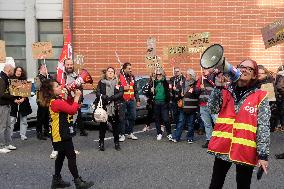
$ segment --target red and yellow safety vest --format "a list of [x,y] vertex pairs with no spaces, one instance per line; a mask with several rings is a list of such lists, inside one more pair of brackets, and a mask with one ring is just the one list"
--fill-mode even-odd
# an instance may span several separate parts
[[124,100],[128,101],[130,100],[134,100],[134,83],[133,76],[130,83],[128,84],[128,81],[127,83],[125,76],[124,78],[123,74],[120,74],[120,81],[122,86],[125,87],[123,86],[127,86],[129,85],[129,90],[125,91],[124,90],[123,96]]
[[228,90],[222,90],[223,100],[221,110],[215,124],[211,139],[208,146],[208,151],[217,154],[228,154],[231,161],[245,164],[255,166],[257,165],[258,158],[256,146],[257,117],[258,107],[267,95],[267,92],[258,90],[248,96],[240,108],[240,109],[237,115],[234,108],[234,98]]

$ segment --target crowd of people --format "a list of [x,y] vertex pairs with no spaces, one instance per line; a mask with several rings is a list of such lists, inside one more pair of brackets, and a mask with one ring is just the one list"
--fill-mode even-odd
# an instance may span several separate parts
[[[203,148],[208,148],[208,153],[215,156],[213,171],[210,187],[212,189],[222,188],[226,175],[232,164],[236,164],[237,180],[237,188],[249,188],[254,167],[259,165],[267,174],[270,137],[270,132],[279,131],[284,131],[284,66],[280,66],[276,74],[271,73],[264,66],[258,65],[255,61],[247,59],[241,62],[237,67],[242,73],[237,82],[232,82],[223,74],[212,68],[202,70],[202,74],[198,77],[193,69],[186,69],[183,75],[180,68],[174,68],[174,75],[168,81],[163,68],[157,68],[151,73],[149,81],[142,91],[147,98],[147,106],[148,114],[143,131],[149,131],[151,122],[155,123],[157,141],[161,141],[165,132],[168,141],[176,143],[181,141],[184,128],[188,130],[186,138],[187,143],[191,144],[195,142],[194,134],[205,134]],[[83,90],[82,86],[75,91],[64,89],[60,82],[55,80],[49,75],[45,65],[41,65],[35,82],[37,91],[37,102],[38,106],[36,130],[38,140],[44,140],[51,138],[53,150],[50,157],[55,159],[55,173],[52,180],[52,188],[69,187],[70,183],[63,181],[60,174],[65,156],[68,160],[68,167],[73,177],[76,188],[90,188],[94,183],[90,181],[85,181],[79,176],[76,161],[76,152],[71,138],[76,135],[76,127],[80,132],[80,136],[87,136],[82,120],[80,108],[83,98]],[[106,122],[100,122],[98,147],[101,152],[105,150],[104,141],[106,130],[110,129],[113,133],[115,150],[121,150],[121,143],[127,139],[138,140],[133,131],[136,118],[136,108],[140,106],[140,102],[135,77],[132,72],[132,64],[127,62],[123,64],[118,73],[114,67],[107,67],[103,72],[102,78],[98,82],[96,89],[96,99],[94,103],[96,108],[101,101],[103,109],[107,112],[108,117]],[[12,144],[12,136],[15,123],[19,120],[20,126],[20,140],[27,140],[27,115],[32,112],[28,97],[16,97],[9,94],[9,79],[26,80],[26,71],[21,67],[16,67],[6,64],[0,75],[0,118],[1,140],[0,153],[7,153],[17,148]],[[75,81],[78,75],[74,70],[74,64],[72,59],[66,59],[64,62],[65,68],[64,78],[66,86]],[[275,155],[277,159],[284,159],[284,153]],[[274,90],[265,91],[268,86]],[[61,96],[63,90],[65,95]]]

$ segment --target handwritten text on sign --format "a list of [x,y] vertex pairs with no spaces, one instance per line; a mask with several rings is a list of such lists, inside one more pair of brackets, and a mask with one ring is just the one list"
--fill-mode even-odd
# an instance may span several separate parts
[[167,53],[169,57],[177,56],[179,55],[188,54],[188,47],[186,46],[170,46],[169,48],[168,46],[168,51]]
[[193,35],[189,35],[188,38],[188,47],[189,53],[197,53],[205,50],[210,44],[210,33],[208,32],[205,32],[201,33],[194,33]]
[[263,39],[265,47],[266,50],[268,48],[284,42],[284,19],[282,19],[270,24],[265,27],[261,29]]
[[36,59],[41,59],[52,58],[53,56],[52,46],[51,42],[37,42],[32,44],[32,48],[33,58]]
[[162,63],[160,57],[156,56],[145,56],[145,62],[147,66],[147,68],[151,70],[155,70],[159,68],[162,68]]
[[5,45],[5,41],[1,40],[0,41],[0,63],[4,63],[6,60],[6,56]]
[[31,95],[31,91],[32,83],[31,81],[21,80],[14,79],[10,79],[9,82],[9,91],[11,95],[15,96],[26,97],[30,97]]

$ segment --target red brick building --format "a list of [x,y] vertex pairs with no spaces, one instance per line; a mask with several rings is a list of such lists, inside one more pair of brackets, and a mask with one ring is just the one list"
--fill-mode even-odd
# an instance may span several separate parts
[[[265,50],[260,29],[279,19],[283,18],[284,8],[284,0],[239,0],[235,1],[231,0],[171,0],[74,0],[73,5],[73,44],[74,52],[85,55],[85,65],[96,81],[100,75],[100,71],[110,65],[119,68],[115,55],[115,51],[119,52],[121,61],[126,62],[132,62],[135,75],[148,74],[144,61],[144,57],[146,53],[147,47],[146,41],[149,36],[155,37],[157,41],[157,55],[162,57],[162,48],[171,45],[187,45],[187,36],[196,32],[211,32],[211,44],[218,43],[222,44],[225,49],[225,56],[233,65],[248,57],[254,59],[260,64],[267,66],[270,70],[274,71],[283,63],[284,55],[284,43]],[[179,66],[184,70],[188,68],[192,68],[198,72],[200,71],[199,60],[201,54],[191,54],[189,58]],[[64,8],[63,23],[65,30],[69,24],[69,1],[64,0]],[[172,66],[164,59],[163,64],[168,75],[171,75]]]

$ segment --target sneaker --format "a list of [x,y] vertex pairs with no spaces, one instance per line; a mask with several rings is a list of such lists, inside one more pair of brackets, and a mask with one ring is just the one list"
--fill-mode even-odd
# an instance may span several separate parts
[[160,141],[162,138],[162,134],[158,134],[157,136],[157,140]]
[[125,140],[125,135],[120,135],[119,140],[119,142],[124,142]]
[[169,141],[171,141],[175,143],[179,142],[177,140],[172,138],[173,139],[169,139]]
[[150,127],[146,125],[143,129],[142,131],[145,132],[151,130],[148,128]]
[[172,134],[168,134],[170,135],[167,135],[167,138],[171,141],[173,139]]
[[7,149],[10,150],[16,150],[17,148],[16,147],[12,145],[9,145],[4,147]]
[[187,140],[188,145],[189,144],[192,144],[193,142],[193,140],[189,140],[191,139]]
[[0,151],[0,153],[8,153],[12,151],[10,150],[5,148],[1,148]]
[[131,132],[128,136],[128,139],[137,140],[138,138],[132,133]]
[[165,130],[164,126],[162,124],[161,126],[161,131],[164,132]]
[[75,154],[78,155],[81,153],[77,150],[74,150]]
[[50,156],[50,159],[55,159],[57,157],[58,153],[58,151],[55,151],[53,150]]
[[205,141],[207,142],[203,145],[202,144],[202,148],[208,148],[209,141]]
[[27,137],[25,135],[21,135],[21,140],[27,140]]

